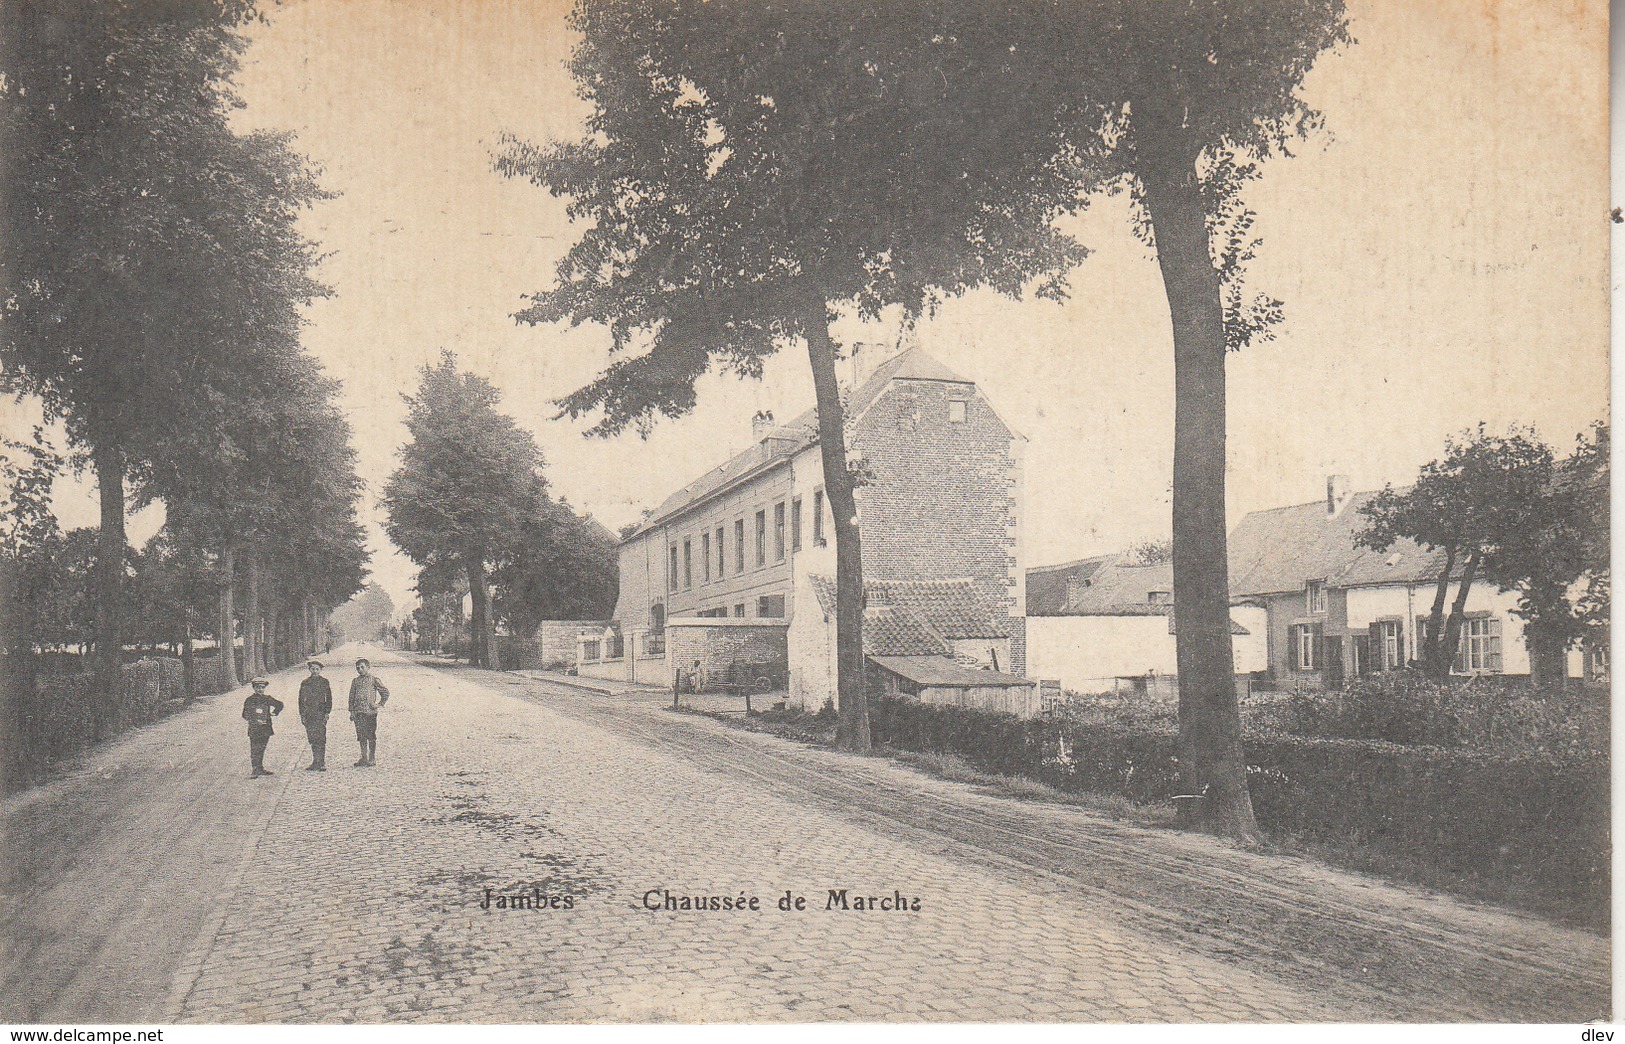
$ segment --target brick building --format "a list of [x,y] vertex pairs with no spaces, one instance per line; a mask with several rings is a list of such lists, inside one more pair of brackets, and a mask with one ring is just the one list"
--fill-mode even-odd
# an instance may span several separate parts
[[[711,629],[737,660],[782,656],[791,700],[814,709],[833,697],[832,614],[825,613],[818,590],[834,573],[833,528],[824,492],[815,410],[782,424],[760,414],[753,425],[754,445],[666,498],[621,544],[619,600],[610,626],[583,645],[582,673],[670,684],[675,671],[692,666],[668,655],[673,620],[682,619],[685,658]],[[1020,543],[1022,438],[1006,425],[976,385],[915,347],[884,361],[847,393],[848,453],[862,461],[863,483],[856,495],[871,608],[951,630],[929,648],[947,663],[992,668],[1018,678],[1025,673],[1024,577]],[[961,614],[945,626],[941,609],[947,590]],[[890,651],[865,641],[871,657]],[[937,581],[924,587],[885,581]],[[889,604],[876,604],[878,590]]]

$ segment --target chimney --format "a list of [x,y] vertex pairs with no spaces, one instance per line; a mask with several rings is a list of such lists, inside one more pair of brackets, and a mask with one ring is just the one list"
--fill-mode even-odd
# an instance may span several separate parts
[[1327,476],[1326,483],[1326,497],[1325,501],[1328,518],[1336,517],[1346,505],[1350,497],[1350,482],[1348,476],[1335,474]]
[[763,442],[774,428],[774,417],[771,411],[759,410],[752,419],[752,427],[753,441],[757,443]]

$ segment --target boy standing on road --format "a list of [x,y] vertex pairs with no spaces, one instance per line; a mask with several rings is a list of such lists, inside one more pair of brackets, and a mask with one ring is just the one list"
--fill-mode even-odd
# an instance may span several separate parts
[[268,679],[257,677],[251,680],[252,694],[245,699],[241,716],[247,721],[253,777],[266,776],[274,773],[264,767],[264,756],[269,741],[274,732],[272,719],[283,710],[285,704],[267,695]]
[[330,683],[321,673],[324,665],[320,661],[313,659],[308,662],[309,676],[301,682],[298,699],[299,714],[312,750],[312,762],[306,771],[325,771],[325,752],[327,720],[332,708],[332,693]]
[[370,661],[364,658],[356,660],[357,677],[352,681],[349,694],[349,708],[351,717],[354,722],[361,749],[361,758],[355,763],[357,767],[370,767],[375,765],[377,720],[379,709],[389,699],[389,690],[370,672]]

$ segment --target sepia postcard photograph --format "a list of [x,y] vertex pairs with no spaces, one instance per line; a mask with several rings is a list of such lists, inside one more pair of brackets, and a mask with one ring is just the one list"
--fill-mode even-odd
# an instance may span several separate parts
[[1610,244],[1625,219],[1609,195],[1609,11],[1603,0],[0,0],[0,1018],[15,1039],[161,1041],[170,1027],[599,1024],[1560,1024],[1564,1040],[1611,1040],[1611,950]]

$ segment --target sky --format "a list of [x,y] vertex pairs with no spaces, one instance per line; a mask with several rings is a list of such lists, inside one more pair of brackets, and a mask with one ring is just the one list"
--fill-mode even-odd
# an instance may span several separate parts
[[[1349,0],[1354,45],[1321,59],[1304,88],[1329,130],[1270,166],[1248,193],[1263,241],[1248,284],[1286,302],[1275,340],[1229,357],[1229,516],[1321,497],[1327,474],[1347,474],[1357,489],[1405,483],[1461,429],[1529,422],[1559,447],[1608,411],[1606,11],[1598,0]],[[239,80],[242,126],[288,130],[338,196],[311,211],[305,228],[327,253],[321,273],[336,294],[310,308],[306,345],[343,384],[366,492],[374,574],[401,607],[412,604],[413,567],[383,537],[376,501],[404,439],[402,394],[416,386],[416,369],[447,349],[502,390],[505,409],[538,438],[554,491],[614,529],[749,443],[750,417],[760,408],[788,418],[812,403],[805,356],[791,351],[771,362],[762,382],[710,376],[691,416],[660,422],[651,438],[584,439],[585,423],[557,418],[553,401],[590,380],[608,361],[607,332],[516,325],[525,294],[549,287],[555,262],[576,237],[560,202],[541,188],[494,174],[490,157],[506,132],[534,141],[577,138],[585,111],[564,66],[572,43],[561,4],[480,0],[283,0],[253,32]],[[1095,252],[1073,275],[1066,304],[974,293],[947,305],[917,332],[921,346],[982,387],[1006,421],[1027,437],[1025,553],[1029,566],[1066,560],[1168,535],[1173,377],[1168,312],[1154,257],[1132,237],[1123,204],[1105,200],[1066,224]],[[59,497],[66,522],[93,523],[94,501],[80,484]],[[847,329],[853,340],[894,341],[895,329]]]

